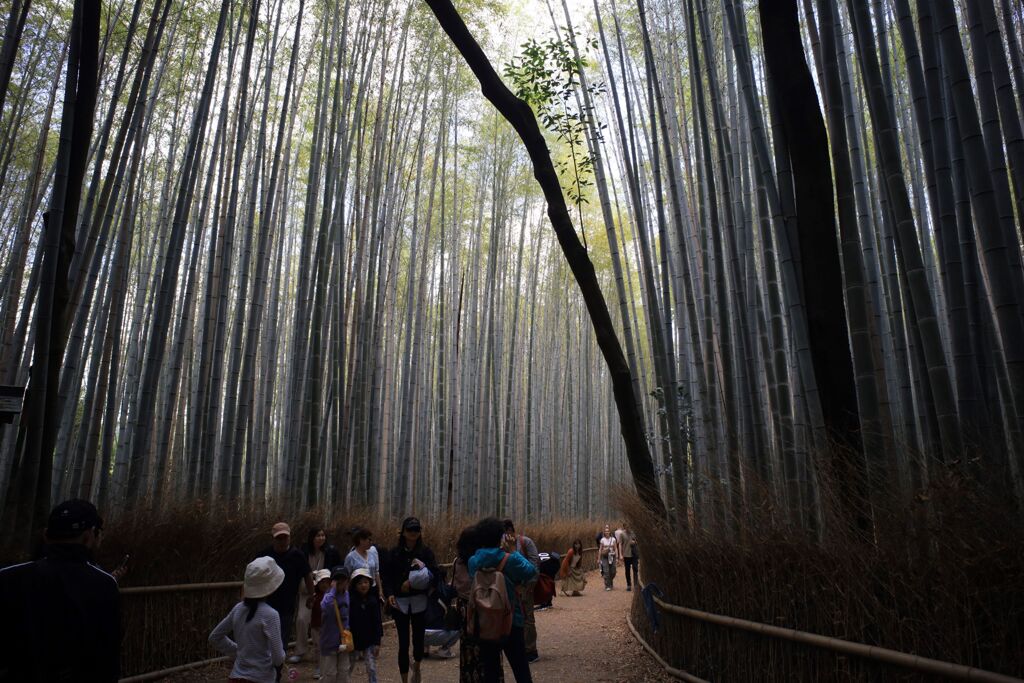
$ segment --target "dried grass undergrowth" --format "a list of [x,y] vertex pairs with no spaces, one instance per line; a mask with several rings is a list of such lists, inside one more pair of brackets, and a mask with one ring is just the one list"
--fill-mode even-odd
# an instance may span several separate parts
[[[637,498],[622,493],[618,500],[643,540],[642,580],[656,583],[666,594],[666,602],[714,613],[855,641],[1016,676],[1024,676],[1024,533],[1018,511],[1007,501],[995,500],[964,479],[951,477],[934,485],[910,503],[876,508],[874,538],[846,531],[834,519],[820,541],[776,521],[769,506],[745,512],[746,519],[732,523],[730,533],[682,533],[651,517]],[[653,634],[640,600],[634,600],[633,621],[670,664],[714,681],[842,681],[931,680],[924,676],[802,645],[765,637],[663,613],[660,633]]]
[[[385,518],[374,512],[310,510],[298,516],[267,508],[241,510],[201,503],[189,503],[158,511],[137,510],[107,524],[97,561],[103,566],[111,569],[125,553],[131,553],[130,572],[121,583],[124,587],[232,581],[240,581],[245,564],[269,544],[271,524],[283,520],[291,524],[294,544],[303,544],[310,526],[325,525],[329,542],[337,546],[344,556],[350,546],[349,530],[358,525],[372,529],[375,543],[387,548],[396,542],[400,519]],[[129,676],[214,657],[218,654],[207,646],[207,634],[239,598],[238,589],[211,591],[122,596],[122,675]],[[588,546],[601,522],[581,520],[565,520],[540,526],[524,525],[522,531],[531,536],[542,550],[564,552],[578,536]],[[456,538],[463,527],[476,520],[436,520],[422,518],[425,529],[424,539],[442,563],[452,560]]]

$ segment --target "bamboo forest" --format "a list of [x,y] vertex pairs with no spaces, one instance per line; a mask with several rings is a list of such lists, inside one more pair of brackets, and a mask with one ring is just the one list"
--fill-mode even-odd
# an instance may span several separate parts
[[[2,0],[0,63],[0,487],[6,560],[27,556],[58,501],[87,498],[111,521],[173,509],[363,512],[377,519],[463,520],[495,515],[543,528],[570,520],[631,520],[645,539],[643,572],[679,604],[931,656],[1012,676],[1024,670],[1024,0]],[[900,605],[899,581],[864,584],[863,615],[848,603],[803,622],[791,602],[758,603],[720,573],[776,563],[767,576],[804,596],[819,595],[801,572],[842,575],[844,546],[870,567],[905,565],[906,594],[923,597],[924,567],[947,567],[971,618],[934,648]],[[652,641],[668,662],[715,680],[760,680],[760,676],[703,650],[710,631],[676,625]],[[875,669],[843,670],[817,660],[774,671],[772,680],[883,680]],[[677,577],[673,556],[702,557]],[[647,619],[637,597],[630,624]]]

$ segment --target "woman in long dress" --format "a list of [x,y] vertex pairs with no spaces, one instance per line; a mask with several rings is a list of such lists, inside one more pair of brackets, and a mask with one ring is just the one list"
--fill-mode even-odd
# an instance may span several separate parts
[[586,579],[582,567],[583,551],[582,542],[578,539],[573,542],[573,547],[565,554],[560,568],[559,577],[561,581],[561,590],[567,596],[580,596],[586,585]]

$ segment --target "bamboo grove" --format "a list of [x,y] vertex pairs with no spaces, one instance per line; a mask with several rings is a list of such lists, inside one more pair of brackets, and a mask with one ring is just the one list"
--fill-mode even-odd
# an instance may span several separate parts
[[[35,520],[52,500],[78,494],[114,511],[184,499],[351,506],[435,514],[501,512],[537,519],[608,514],[612,489],[630,479],[610,380],[582,298],[553,235],[528,157],[515,133],[479,95],[478,84],[425,5],[417,0],[14,0],[5,4],[0,86],[0,384],[29,387],[22,419],[0,427],[0,487],[7,522]],[[539,114],[570,208],[622,341],[661,494],[678,523],[728,530],[746,509],[765,505],[793,525],[821,531],[836,518],[867,530],[886,504],[922,497],[932,481],[953,473],[1020,502],[1024,499],[1024,274],[1020,262],[1024,207],[1024,4],[1019,0],[592,0],[531,0],[512,7],[468,2],[456,6],[509,84]],[[91,129],[71,125],[92,109]]]

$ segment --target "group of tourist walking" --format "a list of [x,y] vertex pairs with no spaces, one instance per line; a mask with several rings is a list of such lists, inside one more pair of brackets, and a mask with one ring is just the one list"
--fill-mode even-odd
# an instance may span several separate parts
[[[421,683],[428,630],[447,654],[457,638],[462,642],[460,667],[464,681],[502,681],[501,652],[508,659],[517,683],[531,682],[529,663],[538,659],[532,592],[538,574],[539,554],[533,540],[516,532],[511,520],[486,519],[463,531],[458,543],[459,554],[452,580],[446,583],[431,549],[423,542],[422,525],[416,516],[403,519],[395,546],[380,554],[368,529],[358,528],[352,533],[353,545],[343,561],[337,548],[328,542],[324,528],[312,528],[302,548],[292,546],[290,527],[282,521],[272,526],[272,544],[246,567],[242,599],[210,633],[210,644],[233,659],[231,682],[272,683],[280,680],[284,663],[299,663],[310,650],[307,638],[311,636],[319,680],[331,683],[348,680],[358,660],[364,661],[369,683],[375,683],[384,614],[391,615],[398,637],[398,666],[403,683]],[[474,611],[474,579],[478,573],[502,577],[509,627],[497,639],[473,630],[496,620],[484,607]],[[441,624],[428,624],[429,609],[442,595]],[[285,659],[293,623],[297,628],[294,653]]]
[[627,591],[631,591],[634,583],[639,587],[638,569],[639,555],[639,550],[636,538],[629,528],[627,522],[623,522],[621,526],[613,532],[608,524],[604,527],[603,532],[599,532],[595,539],[598,548],[599,566],[605,585],[605,591],[613,591],[618,561],[622,561],[625,572]]
[[[321,526],[310,529],[303,546],[294,546],[289,525],[280,521],[271,528],[271,544],[245,567],[242,598],[210,632],[209,643],[231,658],[231,683],[277,683],[287,662],[297,663],[312,653],[320,681],[347,682],[358,661],[363,661],[369,683],[375,683],[386,614],[395,622],[398,644],[397,661],[403,683],[422,682],[421,663],[430,644],[439,647],[441,656],[452,656],[451,647],[458,641],[461,683],[503,683],[502,655],[507,660],[516,683],[532,683],[530,664],[539,658],[533,605],[549,606],[554,590],[540,590],[558,573],[565,596],[579,596],[586,587],[582,543],[577,539],[558,565],[556,553],[538,553],[537,545],[508,519],[487,518],[461,531],[450,579],[439,569],[433,552],[424,542],[421,520],[412,516],[403,519],[393,547],[379,551],[368,528],[353,529],[351,546],[344,558]],[[94,564],[91,556],[100,543],[103,520],[89,501],[70,500],[52,509],[45,534],[46,545],[37,561],[0,569],[0,596],[8,614],[1,635],[0,679],[116,681],[119,675],[120,629],[118,582],[125,564],[109,574]],[[626,565],[627,591],[636,580],[637,544],[626,524],[613,533],[606,526],[599,542],[599,558],[607,590],[611,589],[618,557]],[[289,658],[285,654],[294,629],[295,650]],[[61,643],[55,651],[46,644]]]
[[[283,664],[300,662],[309,653],[311,640],[317,678],[326,682],[348,681],[357,657],[364,662],[369,682],[376,683],[376,664],[383,632],[383,613],[388,610],[396,626],[399,642],[398,662],[403,681],[421,682],[419,664],[423,657],[426,605],[433,578],[439,575],[433,553],[422,541],[422,525],[415,516],[404,519],[395,546],[381,556],[368,529],[359,527],[352,531],[352,547],[343,559],[337,548],[328,542],[324,527],[311,528],[303,547],[292,546],[289,524],[280,521],[272,527],[272,544],[246,567],[242,601],[215,627],[209,638],[213,647],[235,658],[229,680],[256,683],[273,683],[280,680]],[[294,653],[286,660],[284,647],[289,642],[293,624],[297,627]],[[276,612],[276,630],[258,617],[269,608]],[[413,661],[408,656],[412,641]]]

